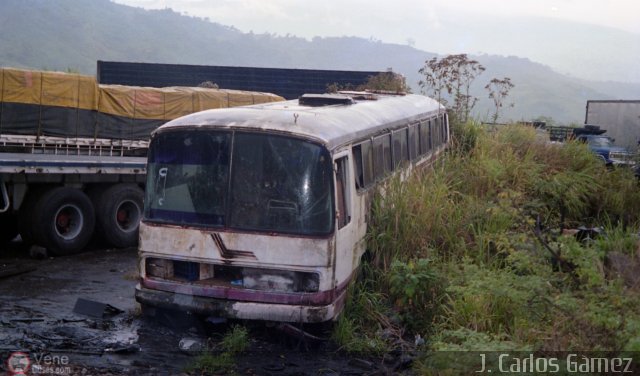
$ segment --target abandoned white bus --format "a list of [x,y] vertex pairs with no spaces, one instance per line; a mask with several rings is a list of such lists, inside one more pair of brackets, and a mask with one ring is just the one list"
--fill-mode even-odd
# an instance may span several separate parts
[[419,95],[378,95],[352,92],[347,94],[304,95],[299,100],[228,109],[205,111],[171,121],[154,132],[150,143],[144,215],[140,228],[139,257],[141,278],[136,290],[136,299],[145,308],[162,308],[230,318],[290,322],[322,322],[335,319],[343,308],[347,285],[352,280],[365,248],[364,241],[371,198],[377,187],[390,175],[433,160],[444,148],[449,138],[449,128],[444,107],[432,99]]

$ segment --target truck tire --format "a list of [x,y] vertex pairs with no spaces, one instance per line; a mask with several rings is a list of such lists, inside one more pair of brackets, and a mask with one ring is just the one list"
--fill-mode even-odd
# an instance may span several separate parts
[[142,217],[143,199],[144,193],[142,189],[134,184],[117,184],[92,194],[94,205],[96,212],[96,228],[98,233],[109,243],[115,247],[122,248],[131,247],[137,245],[139,224]]
[[35,243],[44,247],[53,255],[65,255],[77,253],[83,250],[91,238],[95,225],[95,214],[93,206],[88,197],[80,190],[68,187],[57,187],[49,190],[39,197],[33,209],[33,235]]
[[17,221],[18,229],[24,247],[28,248],[35,243],[34,232],[35,225],[34,220],[35,215],[34,212],[36,206],[42,194],[44,194],[50,188],[43,186],[35,186],[30,188],[28,193],[19,209]]
[[18,229],[17,216],[12,213],[6,212],[4,213],[0,213],[0,245],[6,244],[15,238],[19,233]]

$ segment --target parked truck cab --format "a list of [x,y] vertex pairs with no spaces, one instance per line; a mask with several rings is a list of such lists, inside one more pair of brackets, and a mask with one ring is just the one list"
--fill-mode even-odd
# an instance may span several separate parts
[[577,140],[586,143],[594,154],[600,157],[607,166],[630,165],[635,165],[634,154],[626,148],[614,145],[614,140],[610,137],[602,135],[583,134],[576,137]]

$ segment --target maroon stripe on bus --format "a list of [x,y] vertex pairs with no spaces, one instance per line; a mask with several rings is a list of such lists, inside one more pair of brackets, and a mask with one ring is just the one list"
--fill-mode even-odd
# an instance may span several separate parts
[[248,302],[279,304],[298,305],[309,305],[314,306],[331,304],[346,288],[353,275],[339,285],[336,289],[313,293],[299,292],[293,293],[267,291],[221,286],[209,286],[160,280],[148,278],[144,278],[141,283],[143,287],[180,294]]

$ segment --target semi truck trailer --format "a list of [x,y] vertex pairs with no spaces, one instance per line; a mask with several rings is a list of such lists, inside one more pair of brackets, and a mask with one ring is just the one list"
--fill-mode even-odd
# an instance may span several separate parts
[[612,139],[615,145],[626,148],[630,150],[636,150],[640,139],[640,100],[588,100],[586,107],[585,124],[589,125],[598,126],[607,131],[607,135]]
[[165,122],[187,114],[207,109],[239,106],[284,100],[275,94],[234,90],[183,87],[153,88],[98,84],[93,76],[4,68],[0,68],[0,240],[3,244],[19,235],[24,243],[46,248],[53,255],[73,254],[82,250],[95,235],[113,247],[128,247],[137,244],[138,227],[142,214],[143,193],[146,177],[146,156],[150,133]]

